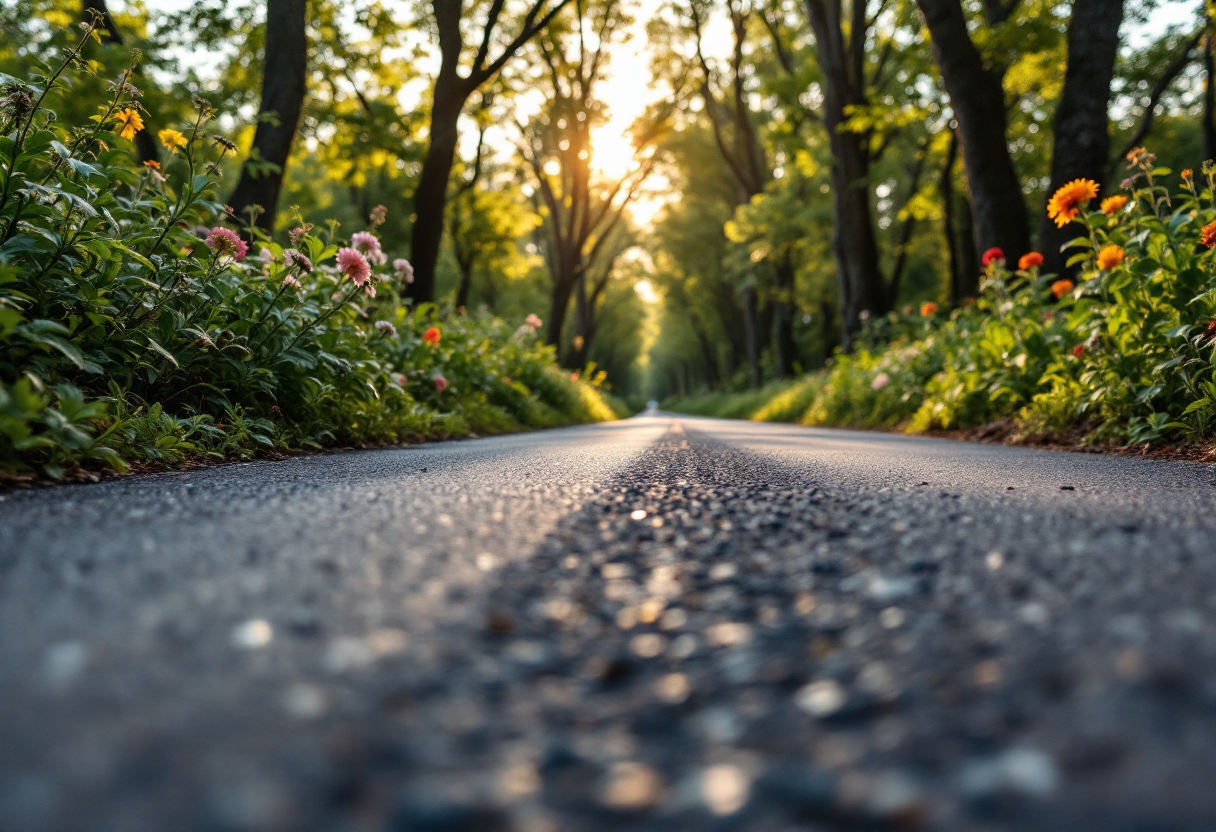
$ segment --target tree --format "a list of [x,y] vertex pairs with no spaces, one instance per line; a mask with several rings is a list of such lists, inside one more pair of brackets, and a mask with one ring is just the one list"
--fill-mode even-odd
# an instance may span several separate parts
[[[627,209],[651,171],[654,162],[653,153],[619,177],[595,170],[592,130],[606,119],[604,105],[595,96],[595,86],[602,78],[608,61],[607,50],[628,23],[618,0],[601,0],[586,4],[576,3],[577,16],[568,25],[554,26],[537,41],[536,52],[543,67],[546,102],[541,112],[519,128],[524,141],[520,151],[533,172],[544,217],[547,265],[551,276],[551,294],[546,341],[561,348],[565,318],[572,296],[576,301],[576,333],[570,360],[574,366],[581,366],[594,335],[594,311],[628,232]],[[661,117],[635,128],[635,146],[640,154],[659,137]]]
[[[1090,179],[1102,185],[1106,177],[1110,142],[1108,109],[1115,62],[1119,44],[1118,32],[1123,18],[1125,0],[1074,0],[1068,32],[1068,56],[1062,92],[1053,118],[1054,136],[1050,193],[1073,179]],[[1044,212],[1040,221],[1038,246],[1044,257],[1043,271],[1065,273],[1065,257],[1060,248],[1076,235],[1074,231],[1058,227]]]
[[265,49],[261,102],[250,157],[242,167],[239,180],[229,200],[233,215],[242,218],[252,205],[260,208],[255,224],[269,232],[273,231],[280,191],[302,112],[307,87],[308,40],[306,28],[307,0],[267,0]]
[[414,212],[416,216],[412,232],[411,259],[415,269],[415,279],[407,288],[408,295],[418,302],[433,301],[435,289],[435,271],[441,247],[448,187],[459,138],[459,121],[467,101],[473,93],[497,76],[506,64],[554,18],[572,0],[554,0],[554,6],[545,12],[550,0],[534,0],[523,15],[514,34],[495,58],[491,59],[490,52],[505,25],[502,19],[506,0],[489,0],[488,6],[477,6],[484,13],[479,44],[465,75],[460,73],[461,63],[466,57],[465,28],[473,11],[464,7],[464,0],[431,0],[432,14],[440,52],[440,68],[434,84],[429,123],[429,143],[414,194]]
[[[1030,249],[1029,219],[1020,181],[1007,145],[1007,117],[1003,80],[1005,68],[994,60],[985,58],[971,38],[961,0],[916,0],[932,39],[933,53],[958,124],[964,168],[969,188],[976,250],[1000,247],[1013,262]],[[984,6],[988,27],[997,26],[1006,22],[1019,1],[985,0]]]

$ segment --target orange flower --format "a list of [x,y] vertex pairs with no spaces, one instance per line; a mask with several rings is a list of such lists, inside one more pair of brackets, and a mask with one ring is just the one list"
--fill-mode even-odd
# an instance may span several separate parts
[[158,161],[152,160],[143,161],[143,165],[147,168],[159,171],[161,167]]
[[924,302],[920,308],[920,315],[923,317],[930,317],[936,314],[939,308],[937,304],[933,302]]
[[1019,260],[1018,267],[1022,270],[1027,270],[1040,266],[1044,260],[1043,255],[1037,252],[1032,251],[1022,256]]
[[1125,254],[1123,247],[1113,244],[1108,244],[1099,251],[1097,258],[1097,263],[1100,269],[1105,270],[1110,270],[1116,267],[1123,262]]
[[436,327],[432,326],[426,330],[422,337],[422,340],[433,345],[437,345],[441,339],[441,331]]
[[1216,245],[1216,221],[1214,221],[1202,227],[1201,232],[1201,242],[1205,247],[1210,248]]
[[1190,180],[1193,176],[1193,169],[1185,169],[1181,172],[1181,176],[1183,180]]
[[1100,207],[1101,211],[1109,217],[1120,211],[1124,208],[1128,201],[1128,197],[1124,195],[1115,195],[1102,200]]
[[1062,228],[1078,216],[1082,205],[1092,199],[1097,197],[1098,191],[1098,185],[1094,181],[1086,179],[1077,179],[1060,187],[1048,202],[1047,210],[1048,216],[1056,222],[1057,226]]
[[1064,296],[1073,290],[1074,286],[1072,280],[1063,279],[1052,282],[1051,289],[1052,294],[1057,298]]

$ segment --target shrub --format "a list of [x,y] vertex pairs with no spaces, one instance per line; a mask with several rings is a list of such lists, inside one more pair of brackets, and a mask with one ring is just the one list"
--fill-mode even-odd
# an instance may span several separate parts
[[93,69],[79,58],[83,39],[59,67],[40,66],[30,81],[0,77],[0,469],[36,468],[56,478],[75,465],[104,464],[121,470],[130,459],[176,463],[188,456],[248,456],[270,448],[384,442],[612,417],[593,387],[560,373],[530,324],[514,331],[492,317],[443,317],[433,304],[410,309],[397,296],[409,265],[390,267],[374,231],[383,213],[349,238],[299,223],[283,246],[248,225],[237,230],[216,195],[221,160],[235,148],[225,137],[208,133],[210,108],[198,101],[193,122],[159,131],[165,162],[133,165],[129,142],[142,127],[142,109],[128,69],[114,84],[89,125],[65,127],[49,106],[70,87],[73,72]]

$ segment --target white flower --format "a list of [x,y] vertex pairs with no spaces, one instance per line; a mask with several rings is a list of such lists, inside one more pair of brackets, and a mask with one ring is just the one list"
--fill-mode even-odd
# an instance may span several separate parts
[[880,372],[872,381],[871,386],[873,390],[880,390],[887,386],[890,382],[890,378],[888,374],[884,372]]

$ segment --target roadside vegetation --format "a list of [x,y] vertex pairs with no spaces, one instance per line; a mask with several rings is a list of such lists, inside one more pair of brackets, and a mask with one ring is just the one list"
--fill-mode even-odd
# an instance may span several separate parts
[[[239,458],[277,450],[410,441],[615,418],[596,376],[560,369],[538,334],[543,322],[534,314],[509,325],[500,318],[402,301],[413,270],[379,235],[387,211],[376,206],[358,231],[292,219],[281,243],[255,225],[256,210],[243,219],[228,212],[217,194],[225,158],[237,148],[216,128],[211,106],[197,99],[190,119],[179,121],[145,109],[129,69],[107,83],[90,119],[76,125],[59,119],[54,106],[74,94],[74,83],[106,71],[81,55],[99,29],[92,23],[59,65],[40,63],[27,79],[0,74],[0,473],[59,477],[104,468],[125,471],[130,463]],[[134,161],[133,144],[155,118],[159,160]]]
[[[984,274],[978,299],[946,314],[930,301],[916,311],[868,321],[858,349],[803,379],[732,395],[710,394],[671,401],[665,406],[678,411],[760,420],[926,432],[965,429],[1002,421],[1000,434],[1015,439],[1057,438],[1094,444],[1158,442],[1168,437],[1190,442],[1211,436],[1216,410],[1213,364],[1216,359],[1216,283],[1210,250],[1216,243],[1213,164],[1176,175],[1139,147],[1128,154],[1123,191],[1099,200],[1096,183],[1081,179],[1061,187],[1048,205],[1053,221],[1075,234],[1065,250],[1077,280],[1040,272],[1044,257],[1032,251],[1012,265],[996,247],[983,254]],[[1177,183],[1173,194],[1164,183]]]

